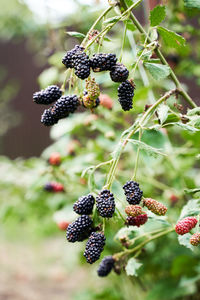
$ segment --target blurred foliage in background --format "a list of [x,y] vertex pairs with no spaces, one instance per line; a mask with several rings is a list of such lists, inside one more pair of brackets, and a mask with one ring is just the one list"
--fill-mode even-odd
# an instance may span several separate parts
[[[70,222],[76,218],[71,207],[78,197],[88,193],[88,178],[99,190],[104,185],[105,177],[108,167],[104,166],[93,175],[80,177],[86,168],[108,160],[122,131],[129,127],[138,115],[143,112],[145,104],[149,104],[149,99],[158,99],[163,92],[175,86],[167,77],[156,82],[142,66],[135,75],[136,90],[133,111],[128,113],[122,112],[117,100],[117,86],[108,79],[108,74],[97,74],[96,78],[102,92],[112,98],[114,103],[112,109],[101,106],[92,114],[88,111],[81,110],[67,119],[61,121],[50,130],[52,144],[42,153],[41,157],[24,160],[19,158],[13,161],[6,157],[0,157],[1,235],[8,239],[19,240],[27,236],[36,239],[51,237],[59,234],[58,224],[63,221]],[[89,289],[74,290],[73,300],[100,299],[116,300],[141,299],[150,300],[199,299],[200,283],[200,249],[193,251],[178,244],[176,234],[171,234],[148,244],[141,256],[142,265],[138,272],[138,277],[112,274],[107,279],[96,279],[96,264],[87,270],[87,280],[92,283]],[[162,149],[169,156],[151,155],[145,151],[141,151],[138,179],[146,196],[160,200],[168,206],[170,219],[175,223],[179,217],[181,209],[191,197],[198,198],[199,193],[191,194],[184,191],[198,187],[200,181],[199,162],[199,145],[200,135],[199,126],[188,128],[183,125],[160,130],[147,130],[143,137],[143,142],[155,148]],[[48,18],[48,23],[38,23],[36,18],[23,1],[11,0],[7,1],[3,0],[0,13],[0,41],[11,40],[17,42],[21,39],[26,39],[28,48],[32,50],[37,63],[44,64],[45,58],[48,65],[38,78],[41,89],[51,84],[62,84],[65,74],[61,59],[66,50],[70,49],[82,40],[67,35],[65,31],[77,31],[85,34],[102,10],[102,4],[84,5],[83,1],[77,2],[77,9],[65,18],[53,23]],[[198,25],[200,21],[199,11],[184,8],[184,1],[180,0],[175,4],[170,1],[167,10],[167,16],[164,26],[181,34],[187,39],[187,47],[173,49],[162,42],[164,54],[179,77],[191,79],[196,86],[200,85],[199,74],[200,43]],[[137,147],[129,143],[120,162],[120,168],[112,190],[120,202],[121,207],[125,207],[125,199],[121,186],[132,176]],[[9,81],[1,90],[0,135],[5,133],[9,126],[16,125],[11,121],[13,112],[9,108],[9,102],[17,91],[17,78]],[[142,38],[133,25],[129,24],[122,62],[130,69],[134,63]],[[112,29],[103,45],[104,52],[113,52],[120,56],[123,30],[123,22]],[[115,220],[107,230],[107,245],[104,255],[120,251],[119,238],[125,231],[117,232],[119,221]],[[162,219],[153,217],[142,229],[125,229],[127,234],[131,236],[136,232],[159,228]],[[50,181],[59,181],[65,186],[65,192],[53,194],[43,190],[44,184]],[[48,160],[52,152],[59,152],[62,158],[61,166],[49,166]],[[84,245],[77,243],[75,247],[80,254],[80,262],[73,259],[73,268],[82,268],[84,262],[82,255]],[[1,69],[0,75],[1,85],[6,75],[6,70]],[[173,110],[176,99],[171,97],[168,103]],[[173,120],[177,116],[168,110],[167,118]],[[66,246],[66,250],[73,257],[74,248]],[[139,13],[145,15],[145,5]],[[97,50],[97,44],[91,50],[91,54]],[[64,232],[59,238],[65,239]],[[27,99],[30,103],[30,110],[32,104],[31,99]]]

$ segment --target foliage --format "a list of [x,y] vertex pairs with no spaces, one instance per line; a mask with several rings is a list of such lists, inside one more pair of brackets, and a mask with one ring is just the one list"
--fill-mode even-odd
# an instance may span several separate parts
[[[177,5],[158,6],[150,12],[150,26],[147,35],[139,33],[141,29],[136,22],[131,26],[130,10],[126,6],[135,5],[130,1],[121,1],[120,9],[112,9],[98,28],[110,38],[101,39],[101,44],[95,43],[95,39],[87,41],[87,33],[83,32],[85,37],[83,41],[89,53],[95,53],[99,49],[104,52],[115,52],[128,67],[136,85],[134,100],[134,109],[130,112],[123,112],[116,100],[111,111],[101,105],[94,113],[83,109],[61,121],[52,128],[50,133],[53,143],[42,154],[41,158],[33,158],[26,161],[21,160],[11,161],[1,156],[0,172],[5,175],[1,178],[2,197],[1,218],[5,223],[20,223],[35,227],[37,234],[51,234],[56,232],[56,227],[52,221],[66,220],[70,222],[77,217],[72,211],[72,207],[77,198],[90,192],[96,195],[104,186],[111,188],[116,200],[118,210],[113,218],[104,224],[107,241],[104,255],[114,255],[121,263],[121,275],[112,274],[106,279],[100,292],[90,289],[75,295],[73,299],[130,299],[130,295],[137,299],[153,300],[168,299],[186,299],[190,295],[197,296],[199,291],[200,251],[189,243],[190,233],[180,237],[175,234],[174,227],[177,220],[189,216],[196,216],[200,215],[199,194],[199,149],[200,127],[199,109],[182,87],[173,71],[162,57],[158,43],[162,45],[167,55],[173,51],[182,55],[195,51],[191,45],[187,44],[183,36],[184,24],[180,24],[174,11],[178,12],[185,16],[189,13],[185,8],[199,9],[197,0],[192,6],[190,1],[178,1]],[[134,175],[142,188],[145,197],[150,197],[164,203],[168,208],[167,215],[159,217],[148,211],[149,221],[141,227],[126,227],[124,223],[126,202],[122,187]],[[68,70],[64,76],[64,69],[60,61],[64,49],[51,55],[48,59],[50,66],[38,77],[42,88],[55,83],[62,84],[68,94],[70,88],[81,94],[84,88],[83,82],[74,77],[74,87],[70,85],[73,75]],[[107,94],[114,100],[117,96],[117,84],[111,82],[107,73],[94,74],[102,92]],[[60,181],[65,188],[65,193],[51,194],[43,189],[45,183],[51,181]],[[52,166],[47,163],[52,152],[59,152],[63,161],[60,166]],[[76,38],[80,40],[83,36],[76,27],[75,31],[68,32],[67,39]],[[185,74],[187,68],[180,63],[175,69]],[[183,98],[188,102],[183,112],[181,106]],[[102,219],[94,215],[95,223],[102,223]],[[129,244],[128,250],[121,242],[124,238]],[[198,36],[190,27],[191,35]],[[123,26],[126,34],[122,39]],[[146,103],[151,106],[144,111]],[[124,269],[129,276],[125,278]],[[156,52],[156,58],[151,56]],[[177,33],[173,30],[178,27]],[[162,22],[163,26],[158,26]]]

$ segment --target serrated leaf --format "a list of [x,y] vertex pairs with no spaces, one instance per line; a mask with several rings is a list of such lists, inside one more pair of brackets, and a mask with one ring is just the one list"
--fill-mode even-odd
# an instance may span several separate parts
[[165,78],[170,74],[170,70],[169,66],[153,63],[144,62],[144,65],[148,70],[154,79],[159,80]]
[[182,235],[178,235],[178,240],[180,245],[182,245],[192,250],[193,252],[194,250],[194,245],[193,247],[190,243],[191,234],[189,233]]
[[150,24],[152,27],[155,26],[159,25],[165,18],[166,16],[166,7],[164,6],[159,5],[154,8],[154,9],[150,11]]
[[159,106],[157,110],[158,118],[161,124],[163,124],[167,118],[168,114],[169,107],[167,105],[163,104],[159,105]]
[[132,259],[129,259],[125,269],[128,276],[138,276],[137,271],[142,265],[142,263],[140,263],[134,258],[130,258]]
[[157,29],[163,40],[166,45],[173,48],[180,48],[185,47],[185,39],[180,35],[163,27],[159,26]]
[[183,207],[180,215],[180,219],[182,219],[188,216],[198,215],[200,212],[200,199],[191,199],[193,200],[189,200],[185,206]]
[[184,0],[184,3],[185,7],[190,8],[195,8],[200,9],[200,0]]
[[109,24],[117,22],[121,17],[119,16],[114,16],[114,17],[106,19],[103,23],[105,24]]
[[73,31],[67,31],[66,33],[71,36],[73,37],[82,38],[86,36],[82,33]]
[[191,193],[195,193],[200,192],[200,186],[199,188],[189,189],[184,189],[184,192],[190,194]]
[[139,146],[140,149],[145,150],[148,154],[153,156],[156,157],[159,155],[167,156],[166,155],[166,154],[160,151],[163,149],[159,149],[152,147],[145,143],[138,140],[130,139],[128,139],[128,141],[134,144]]

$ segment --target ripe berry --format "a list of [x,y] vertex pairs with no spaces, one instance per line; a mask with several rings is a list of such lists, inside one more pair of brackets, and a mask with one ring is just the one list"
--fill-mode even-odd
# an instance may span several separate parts
[[41,123],[45,125],[46,126],[51,126],[57,123],[58,122],[58,118],[56,118],[53,114],[52,116],[51,109],[48,109],[44,110],[44,111],[41,117]]
[[90,215],[92,212],[95,201],[93,195],[89,194],[90,195],[80,197],[74,204],[73,207],[73,209],[77,214],[82,215]]
[[46,191],[53,192],[62,192],[64,191],[64,187],[61,183],[55,182],[50,182],[46,184],[45,184],[44,188]]
[[110,273],[114,266],[115,261],[112,256],[107,256],[103,258],[98,268],[97,272],[98,276],[103,277],[107,276]]
[[58,86],[54,85],[50,86],[49,86],[45,89],[40,91],[33,94],[33,101],[38,104],[41,104],[48,105],[59,99],[62,95],[62,91],[61,90]]
[[190,239],[190,243],[194,246],[198,246],[200,243],[200,233],[196,233],[192,235]]
[[55,152],[51,154],[48,161],[49,163],[50,164],[56,166],[60,165],[61,161],[61,157],[60,154],[61,153]]
[[90,74],[90,61],[88,55],[84,52],[79,51],[75,53],[73,57],[74,61],[74,63],[75,75],[81,79],[86,79]]
[[66,236],[68,241],[73,243],[77,241],[82,241],[87,238],[88,238],[92,230],[92,219],[87,215],[83,215],[79,217],[76,220],[70,224],[69,225],[67,229],[67,234]]
[[128,110],[132,109],[133,105],[134,87],[133,84],[129,83],[131,82],[127,80],[123,82],[122,82],[118,88],[118,99],[120,103],[123,110],[126,111],[130,111]]
[[120,63],[118,63],[114,66],[113,66],[110,72],[110,76],[112,81],[117,82],[122,82],[126,80],[127,80],[128,76],[129,76],[129,72],[127,68],[122,64]]
[[147,222],[148,218],[148,217],[146,213],[142,213],[142,214],[135,217],[129,216],[126,218],[126,224],[128,225],[135,226],[139,227]]
[[180,235],[183,235],[191,231],[191,229],[195,227],[198,221],[197,220],[195,217],[187,217],[183,219],[176,224],[175,229],[176,233]]
[[150,211],[157,215],[162,216],[164,216],[165,215],[167,211],[167,207],[161,203],[155,200],[150,198],[147,198],[143,200],[143,205],[147,207]]
[[57,225],[60,230],[66,230],[68,227],[70,223],[66,221],[60,221],[62,222],[58,222]]
[[82,51],[85,49],[81,46],[77,45],[75,47],[66,53],[62,60],[62,62],[66,67],[67,68],[73,68],[74,66],[75,56],[73,56],[77,53],[75,52]]
[[70,113],[74,113],[80,104],[80,103],[77,96],[75,95],[69,95],[67,96],[63,96],[58,100],[56,102],[50,109],[53,116],[58,119],[64,118],[69,116]]
[[140,203],[143,193],[144,192],[140,190],[139,185],[137,182],[133,181],[128,181],[123,187],[125,195],[126,195],[126,200],[131,204],[135,205]]
[[116,64],[117,60],[116,55],[114,54],[110,54],[101,53],[97,54],[94,54],[90,61],[91,61],[91,66],[94,72],[108,71],[112,69],[112,67]]
[[126,207],[125,210],[126,214],[129,216],[130,216],[134,217],[142,214],[142,207],[138,205],[130,205]]
[[85,250],[84,255],[86,258],[87,262],[91,264],[98,260],[100,257],[101,253],[103,250],[105,243],[106,238],[105,237],[103,233],[100,233],[92,232],[86,244],[86,246]]
[[104,189],[106,190],[101,191],[101,193],[97,196],[96,200],[96,204],[97,210],[100,215],[101,216],[105,218],[111,218],[113,215],[115,211],[115,203],[113,194],[108,190]]

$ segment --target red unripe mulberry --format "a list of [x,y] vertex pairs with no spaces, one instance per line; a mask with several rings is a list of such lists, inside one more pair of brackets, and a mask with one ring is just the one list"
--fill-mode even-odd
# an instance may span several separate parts
[[146,223],[148,219],[148,217],[146,213],[144,213],[135,217],[129,216],[128,218],[127,216],[126,223],[127,225],[140,227],[142,225]]
[[57,152],[55,152],[51,154],[48,161],[49,161],[49,164],[57,166],[60,165],[61,161],[61,157],[59,153]]
[[190,239],[190,243],[194,246],[198,246],[200,243],[200,233],[196,233],[192,235]]
[[70,223],[66,221],[62,221],[58,223],[57,224],[58,228],[61,230],[66,230],[68,227]]
[[183,235],[191,231],[191,229],[195,227],[198,221],[197,220],[195,217],[187,217],[183,219],[176,224],[175,229],[176,233],[180,235]]
[[129,216],[135,217],[142,214],[142,207],[138,205],[128,205],[125,209],[125,213]]

